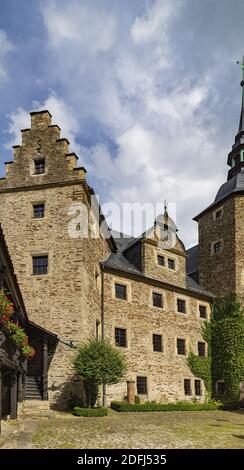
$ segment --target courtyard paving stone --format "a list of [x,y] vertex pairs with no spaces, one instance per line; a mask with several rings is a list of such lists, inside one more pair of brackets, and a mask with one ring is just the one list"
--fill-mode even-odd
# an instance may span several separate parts
[[89,449],[96,448],[129,448],[133,449],[148,448],[172,449],[181,448],[244,448],[244,412],[225,412],[221,411],[209,412],[174,412],[120,413],[110,410],[109,416],[100,418],[89,418],[75,417],[68,413],[55,412],[48,418],[33,419],[29,417],[22,420],[14,425],[10,422],[5,424],[2,438],[4,442],[1,448],[40,448],[44,449],[57,448]]

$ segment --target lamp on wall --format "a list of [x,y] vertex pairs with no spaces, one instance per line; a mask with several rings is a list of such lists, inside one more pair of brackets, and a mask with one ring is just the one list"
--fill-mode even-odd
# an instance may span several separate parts
[[73,349],[77,349],[77,345],[76,347],[73,340],[67,341],[61,340],[63,339],[57,338],[60,340],[58,341]]

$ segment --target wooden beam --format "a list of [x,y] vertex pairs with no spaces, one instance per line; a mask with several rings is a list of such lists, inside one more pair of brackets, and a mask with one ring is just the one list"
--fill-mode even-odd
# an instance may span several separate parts
[[23,403],[23,376],[21,372],[18,375],[18,390],[17,401],[21,403],[22,401]]
[[1,433],[1,426],[2,410],[2,371],[0,368],[0,435]]
[[48,336],[44,335],[43,342],[43,400],[48,400],[48,342],[47,337]]
[[15,371],[11,372],[11,382],[10,401],[10,419],[17,419],[17,372],[14,370]]

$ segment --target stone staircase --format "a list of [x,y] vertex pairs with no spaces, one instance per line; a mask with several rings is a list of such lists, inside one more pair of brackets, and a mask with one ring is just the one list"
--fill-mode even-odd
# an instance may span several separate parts
[[42,400],[42,377],[37,376],[33,376],[27,375],[26,378],[26,399],[29,400]]

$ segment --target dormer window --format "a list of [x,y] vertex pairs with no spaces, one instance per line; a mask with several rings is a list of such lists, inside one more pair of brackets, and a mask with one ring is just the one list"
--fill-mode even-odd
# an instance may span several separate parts
[[44,174],[45,172],[45,160],[44,158],[42,159],[34,160],[34,173],[37,174]]
[[160,255],[157,256],[158,264],[159,266],[163,266],[164,268],[165,264],[165,260],[164,256]]
[[168,268],[172,270],[175,270],[175,260],[174,259],[170,259],[169,257],[168,262]]

